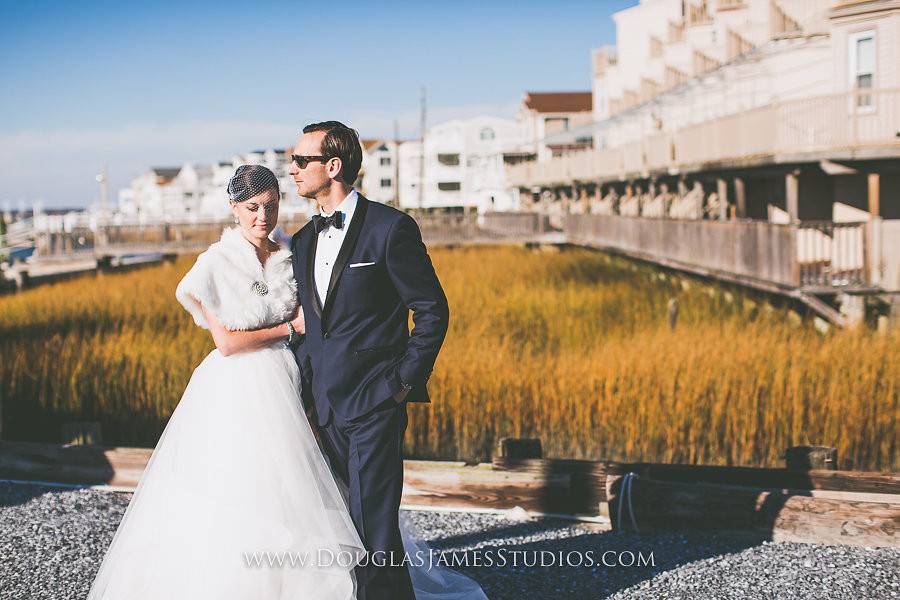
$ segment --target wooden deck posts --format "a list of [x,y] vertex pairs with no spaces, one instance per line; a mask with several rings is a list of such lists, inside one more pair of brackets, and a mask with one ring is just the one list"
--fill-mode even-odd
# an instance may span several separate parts
[[795,169],[785,175],[785,187],[786,208],[791,222],[795,222],[799,221],[799,169]]
[[735,195],[735,204],[736,208],[735,212],[738,219],[743,219],[747,217],[746,200],[746,191],[744,178],[736,177],[733,180]]

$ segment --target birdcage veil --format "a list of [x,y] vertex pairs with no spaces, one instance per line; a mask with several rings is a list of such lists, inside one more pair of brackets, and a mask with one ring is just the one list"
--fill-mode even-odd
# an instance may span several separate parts
[[271,189],[275,190],[276,194],[280,193],[278,180],[274,173],[265,166],[254,164],[239,166],[227,185],[227,195],[232,202],[241,202]]

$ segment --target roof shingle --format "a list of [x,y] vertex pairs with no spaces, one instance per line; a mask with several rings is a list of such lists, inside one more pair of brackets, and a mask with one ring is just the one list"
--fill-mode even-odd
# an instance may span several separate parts
[[588,112],[592,110],[592,91],[584,92],[527,92],[524,101],[525,106],[540,113],[583,112]]

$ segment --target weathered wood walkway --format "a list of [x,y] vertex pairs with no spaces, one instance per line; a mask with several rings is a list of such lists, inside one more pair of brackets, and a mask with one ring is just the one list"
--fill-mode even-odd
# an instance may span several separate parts
[[[425,243],[432,247],[492,244],[569,244],[612,252],[668,268],[793,298],[832,323],[841,326],[847,324],[844,315],[823,299],[840,293],[873,294],[894,290],[900,282],[882,275],[896,272],[890,241],[900,230],[900,220],[863,223],[808,222],[783,224],[746,220],[728,222],[583,214],[550,215],[533,212],[494,212],[483,214],[426,214],[416,215]],[[20,289],[43,278],[47,280],[76,268],[67,262],[96,261],[80,270],[109,269],[130,255],[155,254],[172,257],[201,251],[218,238],[227,222],[202,222],[198,223],[152,223],[73,227],[70,231],[34,232],[35,257],[6,269],[5,274]],[[305,223],[305,219],[282,222],[283,231],[294,232]]]
[[[579,460],[498,458],[492,462],[472,465],[461,462],[406,460],[403,502],[408,506],[466,509],[510,509],[518,506],[533,513],[587,517],[609,516],[614,528],[630,528],[633,519],[640,531],[660,529],[701,529],[744,531],[770,536],[772,540],[875,546],[900,546],[900,473],[819,470],[801,471],[778,468],[704,466]],[[153,449],[28,443],[0,441],[0,478],[7,479],[114,486],[126,490],[136,487]],[[623,497],[630,472],[630,499]]]

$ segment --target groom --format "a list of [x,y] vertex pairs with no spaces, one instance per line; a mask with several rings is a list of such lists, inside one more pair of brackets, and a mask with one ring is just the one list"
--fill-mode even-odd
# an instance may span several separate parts
[[[294,352],[304,378],[304,401],[314,406],[319,436],[336,475],[348,486],[351,517],[369,553],[368,563],[357,568],[358,600],[414,600],[408,569],[403,562],[403,549],[398,522],[403,480],[402,443],[407,423],[406,402],[429,402],[426,384],[447,331],[449,315],[448,304],[414,220],[401,211],[367,200],[352,187],[361,166],[362,151],[356,131],[339,122],[330,121],[306,126],[294,150],[290,171],[300,196],[317,200],[320,213],[292,237],[293,267],[305,320],[305,339]],[[413,310],[414,326],[411,334],[408,328],[409,310]]]

